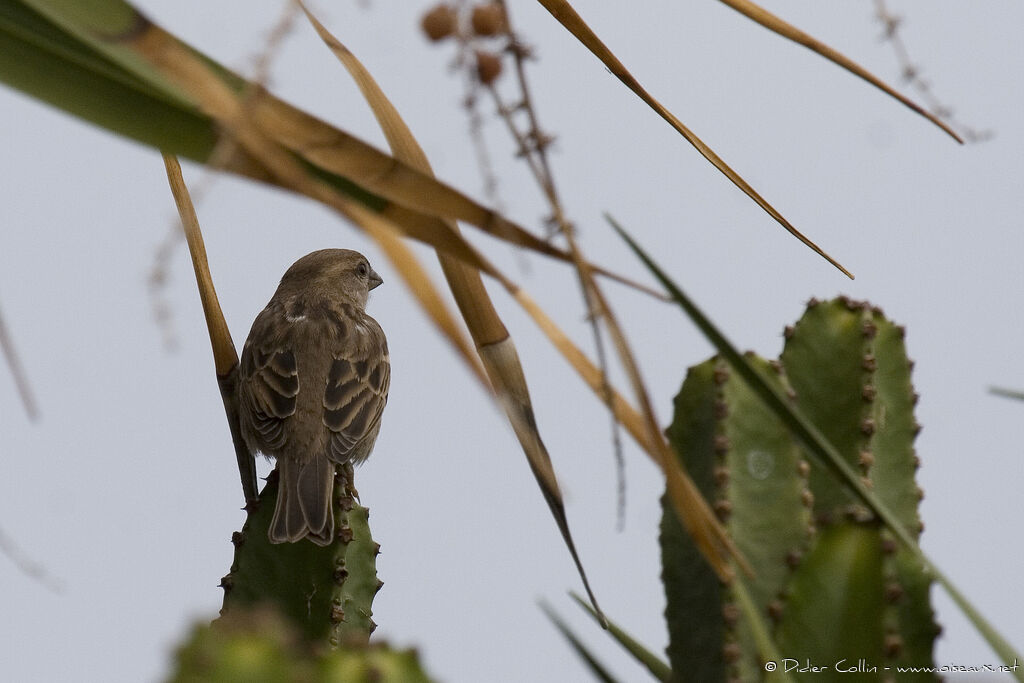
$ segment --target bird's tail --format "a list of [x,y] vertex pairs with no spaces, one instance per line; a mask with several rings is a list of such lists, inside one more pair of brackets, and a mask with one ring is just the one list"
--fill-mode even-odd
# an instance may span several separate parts
[[279,475],[278,498],[268,534],[271,543],[297,542],[306,536],[317,545],[326,546],[333,540],[334,530],[333,508],[331,501],[333,490],[335,466],[324,456],[320,454],[304,464],[283,457],[276,462]]

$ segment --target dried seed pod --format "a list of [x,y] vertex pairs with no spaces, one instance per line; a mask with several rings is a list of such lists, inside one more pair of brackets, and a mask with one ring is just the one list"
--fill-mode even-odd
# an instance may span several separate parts
[[484,37],[497,35],[507,31],[507,24],[504,9],[499,3],[494,2],[475,6],[471,14],[471,27],[475,35]]
[[476,59],[477,75],[481,83],[485,85],[489,85],[501,74],[502,68],[500,57],[492,53],[480,51],[476,51],[475,55]]
[[421,26],[428,39],[435,42],[442,40],[454,34],[457,27],[457,16],[453,7],[447,4],[439,4],[425,14],[421,21]]

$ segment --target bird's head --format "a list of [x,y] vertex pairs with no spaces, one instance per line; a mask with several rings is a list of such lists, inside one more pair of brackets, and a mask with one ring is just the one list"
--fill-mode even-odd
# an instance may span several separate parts
[[298,293],[317,293],[329,296],[341,296],[357,306],[361,310],[365,308],[370,290],[374,289],[382,283],[382,278],[373,270],[365,256],[353,250],[343,249],[323,249],[308,254],[299,259],[284,273],[279,288],[279,292]]

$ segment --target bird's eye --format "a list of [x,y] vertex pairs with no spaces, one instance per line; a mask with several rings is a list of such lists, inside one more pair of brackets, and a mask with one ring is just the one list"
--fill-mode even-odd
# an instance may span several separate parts
[[358,275],[362,277],[368,277],[368,270],[369,270],[368,266],[364,261],[358,265],[357,270]]

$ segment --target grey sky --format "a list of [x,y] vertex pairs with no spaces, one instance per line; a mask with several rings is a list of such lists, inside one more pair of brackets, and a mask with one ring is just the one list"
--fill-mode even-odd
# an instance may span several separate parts
[[[539,55],[530,72],[543,125],[558,138],[553,163],[563,197],[590,258],[641,279],[647,276],[600,218],[608,210],[637,236],[738,345],[773,358],[806,299],[844,293],[871,300],[906,327],[919,401],[923,547],[1015,646],[1024,648],[1021,542],[1024,404],[987,395],[988,384],[1024,388],[1021,231],[1024,84],[1023,5],[1005,0],[967,9],[960,2],[889,3],[906,16],[905,39],[936,90],[968,123],[997,132],[990,143],[960,147],[921,118],[838,68],[771,34],[716,2],[606,3],[578,0],[577,9],[642,82],[795,224],[858,275],[852,283],[780,229],[631,94],[534,2],[514,3],[514,21]],[[179,350],[164,351],[145,281],[175,215],[158,154],[80,123],[19,94],[0,88],[5,135],[0,304],[43,412],[38,424],[27,422],[6,368],[0,369],[0,528],[65,584],[55,595],[0,557],[1,610],[9,627],[0,654],[8,680],[157,680],[192,620],[216,615],[243,504],[194,282],[183,245],[173,253],[165,289]],[[385,280],[368,305],[388,334],[393,362],[392,393],[376,450],[356,479],[382,551],[377,568],[386,585],[374,603],[380,637],[419,648],[432,674],[447,681],[586,681],[583,668],[534,604],[540,596],[552,602],[625,681],[644,676],[564,595],[580,584],[509,427],[430,327],[379,252],[353,229],[314,204],[225,177],[199,203],[213,275],[237,346],[289,263],[315,248],[343,246],[364,251]],[[522,355],[542,430],[565,490],[577,544],[605,611],[658,652],[666,644],[656,531],[662,482],[647,458],[626,441],[628,504],[625,532],[615,532],[615,468],[605,413],[512,301],[491,288]],[[462,85],[446,71],[452,48],[427,46],[417,27],[427,2],[358,4],[322,2],[321,18],[369,67],[419,138],[440,177],[477,198],[483,193],[459,102]],[[309,27],[299,22],[273,69],[273,88],[282,96],[383,147],[383,139],[353,85]],[[706,359],[711,349],[675,310],[612,285],[608,289],[635,346],[663,423],[688,366]],[[139,5],[166,28],[233,67],[245,67],[282,4],[146,0]],[[778,0],[765,5],[892,82],[898,68],[867,2],[832,4]],[[591,343],[572,271],[536,256],[527,259],[469,233],[583,345]],[[486,126],[505,208],[512,217],[538,230],[545,207],[495,120]],[[939,588],[932,597],[945,630],[936,654],[939,664],[992,665],[997,660]],[[186,180],[196,184],[206,173],[186,164]],[[428,249],[418,249],[433,272],[439,271]]]

